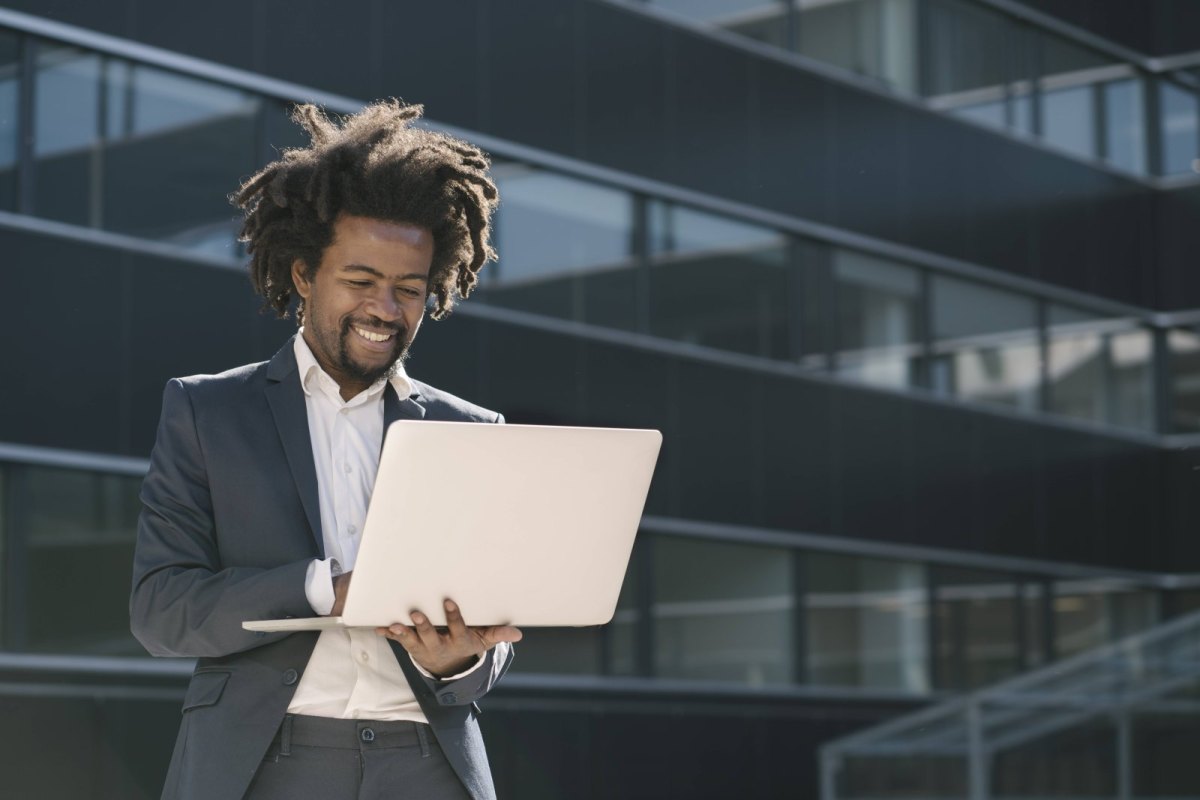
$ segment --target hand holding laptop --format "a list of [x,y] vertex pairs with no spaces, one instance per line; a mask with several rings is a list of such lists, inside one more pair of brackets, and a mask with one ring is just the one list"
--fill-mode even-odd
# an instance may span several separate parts
[[[455,602],[447,598],[444,605],[447,626],[440,630],[431,624],[428,617],[418,611],[411,612],[412,627],[398,622],[388,627],[377,627],[376,633],[398,642],[420,666],[436,677],[455,675],[469,668],[477,658],[500,642],[514,643],[522,639],[522,632],[514,626],[497,626],[467,627]],[[333,580],[335,602],[329,616],[341,615],[353,571],[336,576]]]
[[446,677],[466,671],[480,656],[500,642],[516,643],[523,637],[520,629],[510,625],[467,627],[456,603],[448,599],[443,603],[447,626],[441,629],[432,625],[427,617],[419,611],[411,613],[412,627],[397,622],[388,627],[376,628],[376,632],[401,644],[417,664],[436,677]]

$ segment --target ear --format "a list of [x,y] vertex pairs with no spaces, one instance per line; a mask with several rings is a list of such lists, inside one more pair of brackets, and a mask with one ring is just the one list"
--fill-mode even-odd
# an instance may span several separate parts
[[309,299],[312,290],[307,267],[302,259],[297,258],[293,262],[291,269],[292,281],[298,295],[305,300]]

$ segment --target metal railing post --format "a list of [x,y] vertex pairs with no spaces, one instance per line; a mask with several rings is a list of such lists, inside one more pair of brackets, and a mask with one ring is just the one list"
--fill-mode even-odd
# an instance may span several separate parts
[[990,766],[983,735],[982,703],[978,697],[971,697],[967,702],[965,711],[968,737],[968,800],[988,800],[990,793],[989,776]]

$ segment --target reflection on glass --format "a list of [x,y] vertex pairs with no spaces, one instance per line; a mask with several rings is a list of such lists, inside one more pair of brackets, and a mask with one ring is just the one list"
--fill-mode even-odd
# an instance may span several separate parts
[[1030,34],[1009,17],[979,4],[960,0],[926,0],[928,37],[921,45],[920,53],[925,62],[926,82],[924,91],[933,106],[994,127],[1009,127],[1024,132],[1031,132],[1032,64]]
[[637,655],[637,631],[640,620],[637,602],[637,593],[641,580],[642,561],[639,555],[640,546],[635,543],[635,549],[628,566],[624,582],[618,598],[617,607],[612,620],[605,628],[603,634],[606,638],[606,654],[607,662],[605,670],[607,674],[626,676],[638,674],[639,666]]
[[1040,359],[1034,300],[1021,295],[953,278],[939,276],[933,279],[932,288],[934,351],[932,381],[935,391],[967,399],[1007,405],[1029,410],[1037,409]]
[[105,64],[107,106],[104,157],[103,226],[111,230],[166,241],[195,250],[230,258],[236,257],[234,212],[223,198],[257,167],[257,123],[260,99],[242,91],[139,64],[110,59]]
[[1147,328],[1130,328],[1123,331],[1116,331],[1111,335],[1109,345],[1111,369],[1108,389],[1110,400],[1109,422],[1117,426],[1149,431],[1155,430],[1154,348],[1153,336]]
[[[128,630],[128,599],[141,477],[128,477],[54,468],[9,466],[9,477],[20,490],[22,502],[13,507],[7,530],[8,538],[23,537],[27,550],[28,564],[24,577],[29,590],[23,607],[37,610],[26,617],[26,649],[47,652],[81,652],[103,654],[143,654]],[[69,580],[70,591],[63,589]]]
[[939,567],[934,570],[938,640],[937,653],[937,674],[941,688],[970,689],[989,684],[1015,673],[1020,665],[1020,638],[1018,626],[1017,584],[1009,576],[951,567]]
[[1110,163],[1131,171],[1142,173],[1146,172],[1145,122],[1142,80],[1134,78],[1124,80],[1104,84],[1104,121],[1106,140],[1105,159]]
[[15,208],[15,195],[18,134],[18,95],[19,65],[18,38],[7,31],[0,31],[0,209],[11,210]]
[[1047,142],[1082,156],[1094,157],[1098,156],[1095,107],[1098,85],[1118,74],[1128,74],[1128,67],[1112,64],[1112,59],[1048,33],[1042,33],[1042,72],[1040,78],[1042,93],[1042,136]]
[[1049,410],[1072,417],[1145,430],[1152,430],[1154,409],[1152,372],[1153,342],[1151,334],[1131,319],[1107,318],[1064,306],[1052,305],[1049,310],[1047,335],[1048,343]]
[[918,324],[920,304],[920,280],[917,270],[855,251],[838,250],[833,253],[833,268],[837,322],[837,347],[835,369],[837,374],[878,385],[901,387],[916,385],[920,346]]
[[43,44],[38,47],[36,61],[34,126],[35,130],[34,153],[40,158],[88,148],[97,142],[100,101],[100,55],[69,47]]
[[783,360],[793,356],[790,335],[797,282],[788,265],[787,239],[779,232],[669,203],[652,201],[649,208],[650,294],[653,312],[650,316],[650,332],[655,335],[695,344]]
[[953,107],[949,110],[956,116],[995,127],[1004,127],[1006,123],[1006,103],[1002,101],[979,102],[973,104],[967,103]]
[[34,151],[37,158],[35,212],[41,216],[161,240],[226,257],[235,256],[235,215],[224,198],[255,168],[258,158],[256,129],[260,99],[249,93],[151,67],[72,48],[42,43],[37,49],[34,94]]
[[844,0],[832,3],[819,0],[796,0],[797,20],[797,48],[802,54],[862,75],[877,79],[900,91],[915,94],[917,87],[917,21],[915,0]]
[[1134,590],[1108,582],[1096,580],[1060,581],[1054,584],[1055,653],[1058,658],[1069,656],[1145,630],[1157,622],[1159,615],[1157,594],[1149,591]]
[[928,610],[926,570],[922,564],[821,553],[806,553],[805,558],[806,591],[804,596],[808,682],[821,686],[854,686],[924,693],[930,689],[928,662]]
[[1162,171],[1166,175],[1193,172],[1200,142],[1200,104],[1195,90],[1164,80],[1159,83],[1160,98]]
[[791,554],[788,550],[663,536],[655,540],[653,551],[655,597],[652,604],[654,631],[654,675],[661,677],[730,681],[755,686],[790,683],[793,676],[793,606]]
[[1170,427],[1172,432],[1182,433],[1200,431],[1200,333],[1193,329],[1177,328],[1169,331],[1167,340],[1169,352],[1169,370],[1171,393]]
[[784,0],[645,0],[649,5],[679,14],[692,20],[728,30],[758,41],[781,47],[787,47],[787,9]]
[[1047,662],[1050,657],[1047,645],[1046,614],[1047,610],[1047,594],[1044,584],[1028,582],[1021,585],[1021,598],[1024,629],[1024,651],[1023,668],[1031,669]]
[[42,42],[37,48],[34,84],[34,155],[37,160],[35,210],[38,215],[83,225],[97,224],[99,216],[98,189],[103,157],[97,146],[100,128],[101,58],[97,54]]
[[1094,99],[1092,86],[1083,86],[1046,90],[1042,92],[1043,112],[1043,137],[1047,142],[1077,154],[1091,157],[1095,157]]
[[484,295],[488,302],[521,310],[626,329],[636,329],[639,287],[632,247],[634,204],[630,193],[520,164],[497,164],[493,171],[503,202],[496,216],[496,243],[500,258],[493,281]]

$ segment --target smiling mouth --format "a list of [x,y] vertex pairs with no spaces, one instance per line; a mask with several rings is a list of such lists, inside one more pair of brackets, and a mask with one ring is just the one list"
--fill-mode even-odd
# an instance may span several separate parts
[[374,332],[355,326],[351,326],[352,330],[358,335],[368,341],[375,343],[380,343],[388,341],[395,336],[395,333],[384,334]]

